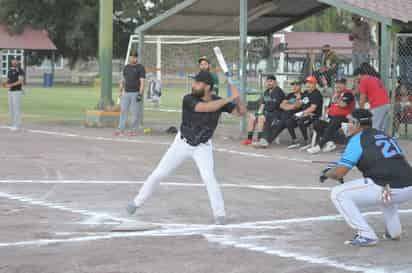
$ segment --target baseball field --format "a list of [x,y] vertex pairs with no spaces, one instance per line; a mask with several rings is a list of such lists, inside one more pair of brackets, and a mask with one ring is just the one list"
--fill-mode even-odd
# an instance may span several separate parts
[[[135,138],[113,138],[113,129],[92,129],[82,127],[83,111],[93,106],[99,93],[79,88],[62,87],[48,90],[29,88],[22,107],[25,117],[23,129],[17,132],[10,131],[6,124],[7,111],[4,92],[0,96],[0,148],[1,174],[0,182],[0,272],[77,273],[166,273],[189,272],[197,273],[218,272],[232,273],[301,272],[369,272],[412,272],[412,203],[407,204],[400,209],[404,232],[401,242],[382,241],[374,248],[355,248],[344,245],[344,241],[352,238],[354,234],[337,213],[330,200],[330,189],[337,183],[318,184],[319,171],[325,166],[313,162],[336,160],[341,155],[337,152],[312,156],[305,153],[287,150],[287,134],[282,135],[281,144],[265,151],[241,146],[237,120],[225,118],[214,138],[215,170],[224,195],[228,217],[226,226],[215,226],[206,192],[194,163],[189,160],[163,183],[152,199],[131,218],[124,209],[171,143],[173,136],[164,133],[168,125],[178,125],[179,113],[147,109],[145,126],[154,129],[150,135],[141,133]],[[363,209],[367,219],[381,235],[385,230],[379,206]],[[158,228],[142,231],[112,232],[113,228],[122,223],[132,224],[136,221],[155,224]],[[174,90],[165,95],[162,108],[177,110],[184,90]],[[408,158],[412,161],[412,142],[399,141]],[[351,171],[351,179],[361,176],[357,171]]]

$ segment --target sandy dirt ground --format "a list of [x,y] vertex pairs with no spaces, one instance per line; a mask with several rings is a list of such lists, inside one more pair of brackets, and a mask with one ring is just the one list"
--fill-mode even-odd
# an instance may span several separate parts
[[[221,125],[214,140],[216,174],[223,190],[228,218],[226,226],[214,226],[207,194],[194,163],[188,161],[163,183],[147,204],[132,217],[127,216],[124,209],[165,152],[173,138],[155,129],[153,133],[132,138],[114,138],[111,129],[88,129],[74,126],[44,125],[29,125],[19,132],[13,132],[5,127],[0,127],[0,273],[76,273],[80,272],[107,273],[167,273],[190,272],[196,273],[223,272],[227,273],[306,272],[311,273],[336,272],[412,272],[412,202],[401,207],[404,236],[401,242],[380,242],[377,247],[361,249],[346,246],[343,242],[353,237],[354,233],[338,215],[330,200],[330,189],[336,182],[319,184],[318,177],[323,165],[315,162],[339,159],[339,152],[311,156],[303,152],[286,150],[287,136],[282,135],[282,143],[267,150],[258,150],[240,145],[236,126]],[[142,221],[159,225],[158,229],[134,232],[111,232],[112,228],[124,222],[133,223]],[[368,220],[380,235],[384,230],[383,219],[378,208],[364,208]],[[412,142],[400,142],[409,159],[412,160]],[[359,172],[353,171],[348,179],[360,177]]]

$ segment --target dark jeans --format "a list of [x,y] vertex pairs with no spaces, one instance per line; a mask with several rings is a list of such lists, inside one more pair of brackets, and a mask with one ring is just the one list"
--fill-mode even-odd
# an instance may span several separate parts
[[318,117],[303,117],[296,120],[297,124],[297,125],[299,128],[305,141],[308,141],[309,139],[308,135],[308,131],[307,129],[310,125],[318,120]]
[[263,133],[264,138],[270,143],[274,140],[273,135],[273,128],[277,126],[281,123],[282,117],[282,112],[278,111],[274,112],[267,112],[265,115],[265,121]]
[[334,141],[335,140],[342,123],[347,121],[348,120],[344,117],[330,117],[330,118],[329,122],[318,120],[314,122],[314,129],[317,133],[318,138],[320,147],[324,147],[325,144],[330,141]]
[[297,127],[297,124],[293,114],[283,112],[280,117],[278,121],[274,123],[272,121],[272,124],[271,128],[268,128],[268,132],[266,136],[266,140],[270,143],[279,136],[282,131],[287,128],[290,135],[294,141],[297,137],[294,129]]

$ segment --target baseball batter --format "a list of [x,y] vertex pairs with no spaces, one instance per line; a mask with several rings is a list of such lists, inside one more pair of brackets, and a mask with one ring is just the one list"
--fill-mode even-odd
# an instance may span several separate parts
[[232,88],[231,96],[226,98],[221,98],[213,94],[213,78],[209,71],[201,71],[195,77],[192,87],[192,93],[187,95],[183,99],[182,120],[180,131],[177,135],[173,143],[151,175],[146,180],[139,193],[131,203],[127,206],[127,210],[130,215],[134,214],[137,208],[140,208],[144,203],[153,193],[161,181],[180,165],[186,159],[191,158],[194,160],[200,172],[202,179],[206,186],[215,219],[215,223],[220,225],[224,224],[225,212],[223,197],[214,173],[214,165],[212,144],[211,139],[218,124],[219,118],[222,112],[227,112],[239,116],[246,114],[246,106],[241,102],[239,93],[232,84]]
[[365,177],[338,186],[332,189],[331,197],[334,205],[350,226],[357,231],[355,238],[346,243],[355,246],[370,246],[378,244],[378,237],[361,213],[358,206],[378,205],[382,207],[386,227],[386,231],[383,237],[388,240],[399,240],[402,232],[398,211],[399,204],[412,200],[412,169],[406,160],[402,151],[394,139],[377,130],[372,128],[372,115],[367,109],[356,109],[348,117],[349,122],[341,125],[346,135],[350,137],[349,141],[342,157],[335,168],[324,170],[320,178],[322,182],[328,178],[340,180],[356,165]]

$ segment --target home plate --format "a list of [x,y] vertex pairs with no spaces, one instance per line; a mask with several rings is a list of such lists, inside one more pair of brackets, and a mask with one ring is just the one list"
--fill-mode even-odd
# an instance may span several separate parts
[[145,222],[134,222],[130,223],[128,221],[127,223],[123,223],[119,225],[115,226],[111,229],[111,232],[130,232],[145,231],[158,229],[162,228],[160,227],[162,226],[151,223]]

